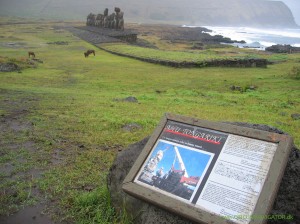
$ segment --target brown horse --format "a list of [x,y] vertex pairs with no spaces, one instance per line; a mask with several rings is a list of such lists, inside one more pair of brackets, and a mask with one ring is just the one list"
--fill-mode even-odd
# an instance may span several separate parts
[[88,51],[84,52],[84,56],[87,57],[91,54],[93,54],[95,57],[95,51],[93,50],[86,50]]
[[35,53],[31,51],[29,52],[28,53],[29,59],[31,55],[33,59],[34,57],[35,59]]

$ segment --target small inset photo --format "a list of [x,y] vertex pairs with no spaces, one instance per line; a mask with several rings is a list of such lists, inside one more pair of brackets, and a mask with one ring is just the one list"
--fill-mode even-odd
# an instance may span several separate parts
[[203,178],[212,159],[214,154],[167,141],[163,140],[158,140],[143,166],[135,179],[135,182],[152,189],[171,196],[191,201]]

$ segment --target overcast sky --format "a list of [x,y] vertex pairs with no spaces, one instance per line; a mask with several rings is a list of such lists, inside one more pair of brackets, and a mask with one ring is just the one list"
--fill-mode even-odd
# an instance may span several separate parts
[[[43,8],[48,5],[60,4],[63,6],[72,8],[72,5],[76,5],[76,1],[78,3],[86,2],[86,6],[87,5],[95,4],[96,9],[99,4],[103,4],[101,0],[64,0],[59,3],[61,1],[57,0],[28,0],[24,1],[26,5],[20,3],[24,0],[22,0],[0,0],[0,13],[7,14],[11,14],[12,10],[15,13],[20,12],[22,16],[22,11],[24,11],[24,9],[31,8],[28,6],[33,5],[38,9],[42,7]],[[285,3],[290,9],[292,12],[295,19],[295,21],[299,26],[300,24],[300,0],[266,0],[269,1],[281,1]],[[147,6],[153,6],[156,2],[160,2],[158,0],[147,3]],[[124,0],[120,1],[115,0],[111,0],[110,3],[112,4],[116,4],[119,2],[124,2]],[[65,4],[70,2],[74,2],[74,4],[68,5]],[[146,4],[142,0],[140,4]],[[75,8],[74,14],[76,14],[78,10],[76,12]],[[108,2],[106,1],[102,1],[106,3]],[[172,5],[168,6],[172,8]],[[37,13],[34,10],[33,13]],[[130,2],[135,2],[133,1],[127,1]],[[247,0],[250,1],[252,0]]]

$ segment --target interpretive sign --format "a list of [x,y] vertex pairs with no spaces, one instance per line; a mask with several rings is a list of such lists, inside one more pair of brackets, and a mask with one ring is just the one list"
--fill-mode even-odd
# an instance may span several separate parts
[[197,222],[208,223],[236,223],[240,224],[253,223],[264,223],[273,203],[285,168],[292,144],[292,138],[287,135],[282,135],[238,126],[195,119],[176,115],[166,114],[142,151],[123,183],[123,190],[127,193],[145,200]]

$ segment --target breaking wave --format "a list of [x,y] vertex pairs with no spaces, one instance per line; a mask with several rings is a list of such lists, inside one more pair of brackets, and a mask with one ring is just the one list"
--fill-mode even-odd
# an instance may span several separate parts
[[[287,44],[298,47],[300,46],[300,29],[284,29],[286,28],[278,29],[270,29],[266,28],[266,29],[247,27],[223,27],[203,26],[206,28],[212,30],[211,35],[220,35],[231,38],[232,40],[241,41],[243,40],[246,41],[246,44],[238,44],[237,46],[241,47],[250,46],[256,46],[256,48],[264,48],[272,45],[279,44]],[[194,26],[185,26],[186,27],[196,27]]]

